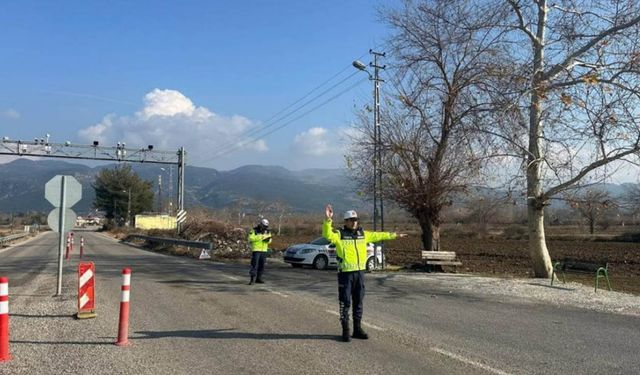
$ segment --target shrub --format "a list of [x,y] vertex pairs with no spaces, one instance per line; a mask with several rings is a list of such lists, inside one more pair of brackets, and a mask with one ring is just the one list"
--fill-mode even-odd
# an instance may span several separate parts
[[516,225],[510,225],[505,228],[503,233],[505,238],[508,239],[517,240],[528,239],[528,237],[527,228],[522,226]]

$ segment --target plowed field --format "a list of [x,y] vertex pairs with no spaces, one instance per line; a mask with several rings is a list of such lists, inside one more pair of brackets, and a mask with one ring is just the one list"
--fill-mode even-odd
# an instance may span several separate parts
[[[456,268],[445,268],[445,272],[459,272],[506,277],[532,277],[527,240],[489,239],[452,237],[442,236],[442,251],[455,251],[463,265]],[[560,260],[567,257],[590,261],[605,259],[609,260],[609,275],[614,290],[640,294],[640,244],[627,242],[603,242],[584,240],[548,240],[547,244],[552,260]],[[420,263],[421,252],[422,248],[419,235],[411,235],[410,237],[388,242],[386,248],[387,260],[389,264],[410,268],[412,264]],[[282,236],[274,240],[274,248],[281,250],[290,244],[305,242],[311,239],[307,236]],[[567,280],[583,282],[588,285],[593,285],[594,277],[589,275],[567,274]]]

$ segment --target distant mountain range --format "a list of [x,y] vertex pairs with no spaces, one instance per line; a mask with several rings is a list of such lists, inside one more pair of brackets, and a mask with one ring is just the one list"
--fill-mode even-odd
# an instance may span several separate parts
[[[239,202],[244,202],[246,212],[250,212],[253,205],[280,202],[288,206],[286,212],[322,212],[325,204],[330,202],[340,211],[344,209],[369,210],[372,205],[357,194],[356,185],[343,169],[312,169],[293,171],[277,166],[248,165],[229,171],[220,171],[208,168],[187,166],[185,174],[185,205],[187,209],[196,206],[203,206],[216,209],[238,206]],[[61,174],[74,176],[82,185],[83,199],[72,208],[80,215],[90,213],[95,195],[92,185],[97,174],[104,168],[114,168],[116,164],[95,167],[55,160],[34,160],[21,158],[6,164],[0,164],[0,213],[37,211],[48,212],[53,208],[44,198],[44,185],[53,177]],[[158,194],[158,175],[162,175],[162,196],[166,202],[171,192],[169,180],[170,174],[174,187],[172,191],[175,203],[177,176],[177,168],[172,168],[172,174],[164,165],[164,172],[158,165],[132,163],[132,168],[140,177],[153,183],[154,193]],[[609,193],[614,199],[623,195],[631,184],[601,184],[596,187]],[[506,192],[483,187],[472,188],[471,195],[505,197]],[[551,208],[565,208],[565,202],[552,199]],[[386,208],[392,209],[388,201]],[[454,199],[461,202],[465,199]]]
[[[235,205],[238,201],[253,202],[281,202],[289,206],[288,211],[307,212],[321,212],[325,204],[331,202],[337,207],[353,207],[357,209],[366,206],[365,202],[357,195],[354,184],[342,169],[311,169],[299,171],[292,171],[276,166],[265,166],[250,165],[227,171],[223,171],[207,168],[187,166],[185,173],[185,207],[201,206],[218,209]],[[96,167],[54,160],[33,160],[21,158],[6,164],[0,164],[0,212],[6,212],[50,211],[53,207],[44,199],[44,185],[55,175],[72,175],[82,184],[83,198],[72,208],[79,214],[85,214],[91,211],[95,194],[92,185],[97,174],[104,168],[113,168],[116,164]],[[154,193],[158,194],[158,175],[162,175],[162,194],[165,199],[169,198],[170,188],[168,167],[163,172],[158,165],[132,163],[132,169],[142,178],[153,182]],[[173,182],[173,195],[177,194],[177,168],[173,167],[171,175]]]

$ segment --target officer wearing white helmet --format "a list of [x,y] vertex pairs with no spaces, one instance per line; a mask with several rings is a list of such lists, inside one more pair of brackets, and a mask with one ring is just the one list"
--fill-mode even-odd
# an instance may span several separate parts
[[272,240],[272,236],[269,230],[269,221],[263,217],[259,222],[257,226],[252,229],[249,233],[248,238],[252,251],[250,277],[249,285],[253,285],[254,283],[264,283],[262,276],[264,269],[268,247]]
[[336,256],[338,260],[338,286],[340,309],[340,319],[342,327],[342,340],[346,342],[351,341],[349,325],[349,311],[353,301],[353,319],[354,323],[353,338],[368,339],[368,335],[362,328],[361,323],[363,312],[363,300],[365,292],[364,275],[367,259],[367,244],[407,236],[402,233],[379,232],[365,231],[359,225],[357,211],[349,210],[344,213],[344,227],[334,231],[332,225],[333,209],[329,203],[325,209],[325,218],[322,229],[323,237],[336,246]]

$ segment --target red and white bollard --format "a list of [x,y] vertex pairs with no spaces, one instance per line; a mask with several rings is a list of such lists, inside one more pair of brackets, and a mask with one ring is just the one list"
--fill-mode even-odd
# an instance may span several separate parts
[[84,241],[83,237],[81,237],[80,242],[80,258],[84,257],[83,256],[84,246]]
[[121,289],[121,298],[120,311],[119,322],[118,337],[117,341],[114,345],[123,346],[129,346],[128,337],[129,306],[130,287],[131,273],[131,268],[124,268],[122,271],[123,281]]
[[9,350],[9,318],[8,285],[9,281],[7,277],[0,277],[0,362],[10,361],[11,357]]
[[66,254],[65,259],[67,259],[68,260],[70,255],[71,237],[69,234],[67,237],[66,250]]

